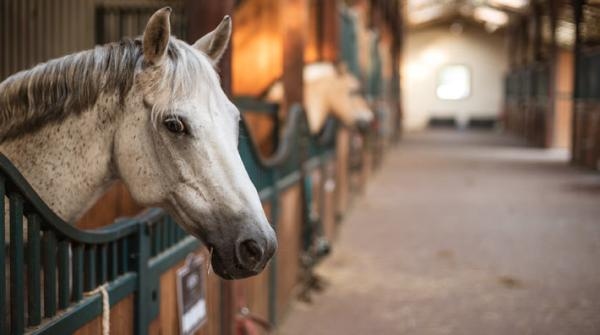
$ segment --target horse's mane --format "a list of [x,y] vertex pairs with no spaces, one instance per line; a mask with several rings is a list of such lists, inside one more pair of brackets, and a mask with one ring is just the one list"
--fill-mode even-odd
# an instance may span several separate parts
[[[119,42],[98,46],[93,49],[69,55],[40,64],[31,69],[19,72],[0,83],[0,142],[17,137],[22,134],[36,130],[51,122],[58,122],[75,113],[80,113],[94,106],[102,94],[116,94],[122,104],[134,83],[134,73],[143,55],[140,39],[124,39]],[[160,81],[157,85],[171,84],[172,91],[189,90],[197,86],[194,75],[200,72],[207,73],[206,66],[210,67],[208,60],[202,62],[199,57],[190,57],[191,48],[173,37],[169,42],[168,55],[172,61],[168,63],[171,68],[165,71],[166,80]],[[185,57],[192,66],[188,67],[177,66],[178,60]],[[215,73],[212,79],[218,82],[218,78]],[[189,62],[195,58],[198,60]]]

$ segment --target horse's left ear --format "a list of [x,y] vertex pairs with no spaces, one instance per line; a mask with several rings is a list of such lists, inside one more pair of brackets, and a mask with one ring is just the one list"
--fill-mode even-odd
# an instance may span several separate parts
[[220,24],[212,31],[202,37],[197,41],[193,45],[195,48],[209,56],[213,64],[217,64],[225,52],[227,48],[232,32],[231,16],[225,16]]
[[143,34],[142,47],[143,45],[143,53],[145,61],[153,65],[160,65],[165,58],[170,36],[170,21],[171,7],[166,7],[159,10],[152,15]]

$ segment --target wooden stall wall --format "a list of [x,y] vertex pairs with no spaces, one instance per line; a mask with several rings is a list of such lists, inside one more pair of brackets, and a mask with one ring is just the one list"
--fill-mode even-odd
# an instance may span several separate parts
[[559,148],[570,148],[572,135],[571,131],[573,108],[573,55],[571,51],[565,50],[558,50],[556,56],[555,71],[556,71],[554,84],[553,105],[554,113],[553,126],[552,146]]

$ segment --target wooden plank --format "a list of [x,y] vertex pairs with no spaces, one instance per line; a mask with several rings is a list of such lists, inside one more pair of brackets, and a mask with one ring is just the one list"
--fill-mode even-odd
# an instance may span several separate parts
[[[134,303],[133,295],[130,295],[113,306],[110,311],[110,334],[133,334],[134,307]],[[93,335],[102,334],[102,316],[99,316],[75,332],[74,335]]]
[[114,222],[115,219],[126,216],[133,216],[140,213],[143,209],[141,206],[137,205],[131,196],[125,185],[119,181],[114,184],[109,189],[82,217],[76,224],[76,226],[82,229],[92,229],[104,226]]
[[[303,103],[303,85],[304,51],[306,27],[307,22],[305,18],[308,17],[308,4],[306,0],[283,0],[279,2],[282,7],[280,14],[287,19],[282,21],[282,33],[285,37],[283,40],[283,69],[282,80],[285,91],[285,101],[288,106],[294,103]],[[284,105],[283,111],[287,110]]]
[[285,316],[285,312],[294,295],[294,291],[298,283],[299,273],[299,259],[301,246],[300,242],[302,222],[303,217],[302,212],[302,194],[300,185],[296,184],[285,191],[281,193],[279,215],[278,230],[277,234],[279,247],[278,249],[277,268],[277,301],[278,319],[280,320]]
[[322,42],[320,48],[321,59],[327,61],[336,61],[339,57],[340,43],[339,39],[340,33],[339,31],[340,27],[340,18],[338,4],[339,6],[339,1],[335,0],[319,0],[322,7],[321,21],[322,19]]

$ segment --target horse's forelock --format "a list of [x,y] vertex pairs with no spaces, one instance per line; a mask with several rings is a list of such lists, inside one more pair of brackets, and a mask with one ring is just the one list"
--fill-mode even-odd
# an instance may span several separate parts
[[151,117],[154,123],[161,119],[161,115],[168,113],[180,102],[199,95],[205,101],[211,101],[208,95],[212,94],[213,90],[206,87],[220,87],[219,77],[212,64],[207,57],[186,43],[179,40],[172,39],[167,52],[170,61],[165,63],[160,73],[160,78],[152,82],[153,87],[149,87],[149,90],[169,92],[168,98],[160,104],[156,104],[152,106],[152,113]]

